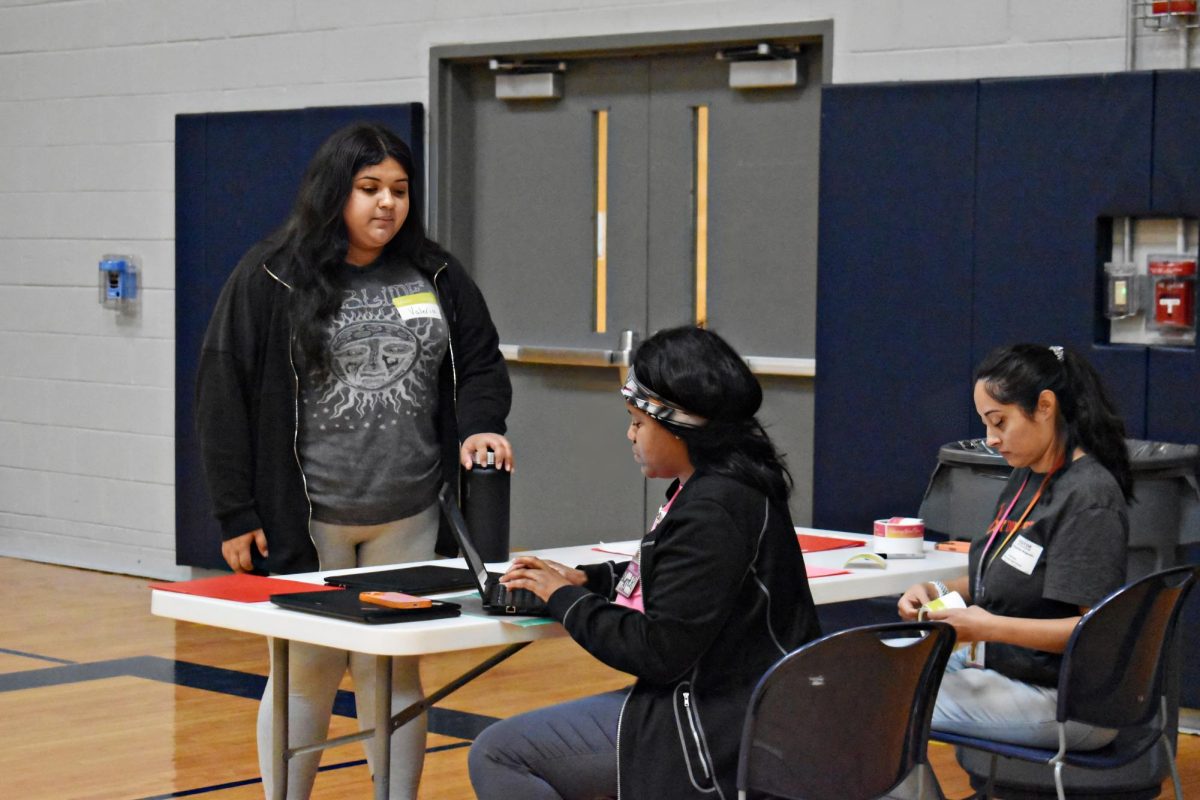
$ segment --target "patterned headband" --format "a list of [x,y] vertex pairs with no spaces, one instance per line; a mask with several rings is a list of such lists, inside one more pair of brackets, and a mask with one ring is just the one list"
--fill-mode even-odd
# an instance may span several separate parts
[[638,381],[632,368],[629,369],[627,381],[620,391],[623,397],[634,406],[659,422],[666,422],[683,427],[696,428],[706,426],[708,419],[692,414],[673,404],[646,388]]

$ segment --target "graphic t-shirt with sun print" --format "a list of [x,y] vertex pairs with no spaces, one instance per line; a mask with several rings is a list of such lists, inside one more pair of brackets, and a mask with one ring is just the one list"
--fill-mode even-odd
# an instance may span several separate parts
[[448,329],[430,281],[407,262],[385,258],[365,267],[346,266],[340,277],[345,299],[330,325],[331,375],[317,386],[300,364],[301,395],[298,449],[315,519],[334,524],[371,525],[404,518],[424,510],[435,501],[440,481],[440,454],[435,417],[438,404],[438,372],[448,346]]

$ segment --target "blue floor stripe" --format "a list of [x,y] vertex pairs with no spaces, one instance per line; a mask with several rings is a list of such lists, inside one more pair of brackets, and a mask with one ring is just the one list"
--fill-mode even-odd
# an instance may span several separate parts
[[[186,797],[250,785],[261,784],[263,780],[259,777],[178,791],[170,793],[145,797],[137,800],[170,800],[174,798]],[[361,766],[367,763],[365,759],[318,767],[318,772],[325,772],[337,770],[349,767]]]
[[139,659],[122,659],[86,664],[73,664],[22,671],[0,675],[0,692],[44,687],[111,678],[129,674],[130,663]]
[[[200,664],[152,656],[140,656],[128,658],[79,664],[73,663],[58,666],[0,674],[0,692],[40,688],[127,676],[219,693],[257,701],[262,697],[266,681],[264,676]],[[435,707],[428,712],[429,732],[456,738],[472,740],[486,727],[496,721],[494,717]],[[353,692],[338,690],[332,713],[343,717],[357,718]]]
[[499,718],[450,709],[439,708],[435,706],[428,711],[428,732],[460,739],[472,741],[486,728],[499,720]]
[[38,660],[61,664],[70,664],[77,663],[72,661],[38,654],[21,651],[5,648],[0,648],[0,654],[5,654]]
[[[204,787],[199,787],[170,793],[138,798],[138,800],[171,800],[175,798],[187,797],[250,785],[261,784],[261,778],[252,778]],[[365,759],[351,761],[319,767],[318,772],[332,771],[350,767],[362,766],[368,764]],[[426,753],[436,753],[469,746],[469,742],[458,743],[427,748]]]
[[[0,652],[57,662],[58,666],[0,674],[0,692],[50,687],[118,677],[133,677],[260,701],[267,682],[264,676],[211,666],[153,656],[142,656],[87,663],[77,663],[0,648]],[[429,732],[467,741],[427,748],[427,754],[469,746],[482,730],[498,720],[494,717],[435,707],[427,713]],[[139,800],[167,800],[198,795],[262,782],[260,778],[248,779],[147,797]],[[356,716],[353,692],[338,690],[333,710],[336,715],[352,718]],[[321,767],[321,772],[366,764],[364,759]]]

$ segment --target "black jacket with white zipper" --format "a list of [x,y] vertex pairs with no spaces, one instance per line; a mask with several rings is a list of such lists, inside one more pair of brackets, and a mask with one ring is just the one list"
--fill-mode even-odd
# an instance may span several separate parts
[[645,614],[610,602],[625,564],[608,563],[581,567],[590,579],[585,587],[563,586],[550,597],[549,608],[579,644],[604,663],[638,677],[621,710],[617,747],[619,790],[623,799],[734,798],[739,740],[750,695],[763,673],[782,656],[819,635],[819,626],[791,516],[755,489],[727,477],[697,472],[688,480],[663,521],[642,539],[641,570]]
[[[316,551],[309,534],[310,505],[296,449],[299,378],[294,366],[287,298],[292,280],[286,265],[264,262],[272,247],[269,240],[254,245],[237,265],[222,290],[205,335],[197,380],[196,419],[209,494],[225,540],[262,528],[267,536],[269,556],[265,566],[271,573],[293,573],[319,569]],[[443,478],[457,488],[459,444],[472,434],[488,432],[503,434],[511,400],[511,384],[498,346],[499,340],[484,299],[461,265],[444,251],[416,265],[432,282],[449,326],[450,346],[439,372],[438,422]],[[436,543],[439,554],[454,555],[458,550],[444,521]]]

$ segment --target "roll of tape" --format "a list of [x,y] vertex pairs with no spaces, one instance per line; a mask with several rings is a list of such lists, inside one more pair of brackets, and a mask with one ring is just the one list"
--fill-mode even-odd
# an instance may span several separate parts
[[874,520],[874,552],[892,557],[924,558],[924,536],[925,530],[923,520],[918,518],[894,517],[887,519]]

